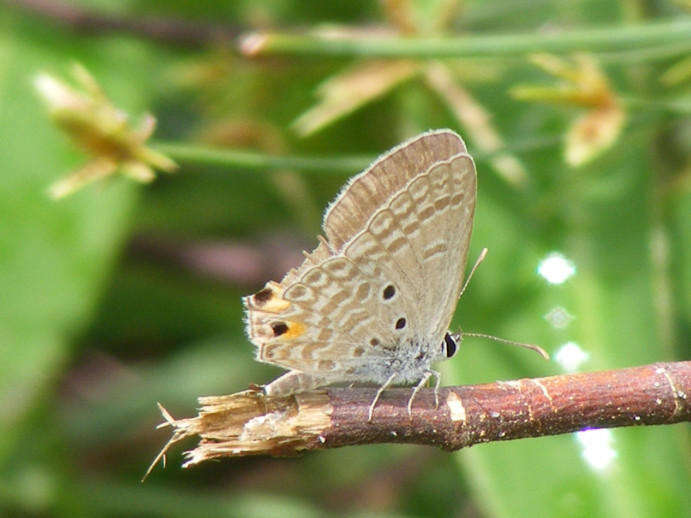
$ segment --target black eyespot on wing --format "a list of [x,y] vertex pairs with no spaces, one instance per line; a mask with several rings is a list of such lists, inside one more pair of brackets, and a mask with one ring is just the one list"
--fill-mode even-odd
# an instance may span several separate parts
[[400,318],[396,321],[395,326],[396,329],[401,329],[405,327],[406,323],[406,319],[404,318]]
[[447,358],[451,358],[455,353],[457,349],[457,345],[455,341],[447,331],[444,338],[444,341],[446,345],[446,354]]
[[269,288],[264,288],[258,292],[253,295],[253,299],[254,303],[260,306],[264,305],[267,302],[272,298],[273,294],[272,290]]
[[387,285],[383,291],[383,298],[386,300],[390,299],[395,295],[396,291],[394,286],[392,285]]
[[277,337],[287,332],[288,331],[288,327],[286,323],[282,322],[278,321],[280,322],[274,322],[270,324],[273,332],[274,336]]

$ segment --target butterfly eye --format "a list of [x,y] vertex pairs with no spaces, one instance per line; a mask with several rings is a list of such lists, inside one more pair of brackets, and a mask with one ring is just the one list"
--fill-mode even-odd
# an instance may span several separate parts
[[444,338],[444,343],[442,346],[443,349],[445,349],[445,354],[447,358],[451,358],[456,353],[457,349],[457,344],[453,337],[447,332]]

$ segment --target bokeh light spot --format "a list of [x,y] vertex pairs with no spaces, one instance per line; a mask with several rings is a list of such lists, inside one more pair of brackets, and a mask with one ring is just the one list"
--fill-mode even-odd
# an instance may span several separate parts
[[561,284],[575,274],[576,270],[574,263],[558,252],[554,252],[549,255],[538,264],[537,273],[551,284]]
[[618,454],[613,446],[614,438],[611,430],[605,429],[595,429],[578,432],[575,435],[581,447],[581,455],[588,465],[596,471],[601,471],[609,467]]
[[580,347],[577,343],[571,341],[562,345],[557,351],[555,355],[555,360],[568,372],[575,372],[584,362],[588,360],[590,355]]

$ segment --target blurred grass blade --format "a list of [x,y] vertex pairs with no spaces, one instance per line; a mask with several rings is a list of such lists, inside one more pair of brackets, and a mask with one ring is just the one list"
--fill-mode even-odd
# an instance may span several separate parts
[[333,123],[361,107],[386,94],[401,83],[410,79],[419,71],[419,65],[412,61],[403,60],[387,61],[374,60],[358,64],[324,82],[318,89],[319,102],[296,119],[293,123],[293,127],[298,134],[303,137],[308,136]]

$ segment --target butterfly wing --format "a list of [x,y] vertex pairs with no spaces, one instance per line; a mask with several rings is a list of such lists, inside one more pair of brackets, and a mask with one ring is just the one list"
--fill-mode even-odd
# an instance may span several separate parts
[[317,375],[346,380],[364,363],[397,354],[391,347],[405,339],[441,340],[453,313],[465,263],[475,203],[475,169],[461,139],[455,133],[445,130],[425,134],[394,149],[350,182],[326,212],[324,223],[326,237],[298,268],[290,271],[280,283],[270,282],[258,293],[245,298],[248,335],[258,348],[257,358],[262,361]]
[[371,166],[350,180],[325,212],[323,224],[324,231],[332,250],[338,251],[365,227],[373,214],[378,211],[390,196],[404,188],[414,177],[426,171],[434,164],[448,159],[467,150],[461,137],[451,130],[436,130],[421,134],[397,146],[377,159]]
[[[466,154],[460,154],[447,161],[431,167],[427,175],[431,193],[428,197],[428,212],[433,208],[432,222],[426,226],[432,228],[433,240],[426,236],[421,236],[420,242],[423,258],[423,275],[427,288],[422,306],[422,317],[427,324],[429,336],[436,338],[438,344],[448,329],[458,301],[463,282],[473,223],[476,199],[476,171],[472,158]],[[420,212],[425,215],[425,208]]]
[[[384,338],[386,342],[412,340],[418,342],[440,343],[453,315],[461,286],[471,233],[476,191],[476,175],[473,161],[465,152],[431,165],[428,170],[415,176],[372,215],[365,229],[344,246],[344,255],[379,279],[378,284],[382,290],[392,286],[394,294],[389,300],[381,290],[377,306],[389,327],[389,332]],[[407,322],[402,337],[396,326],[402,317]]]

